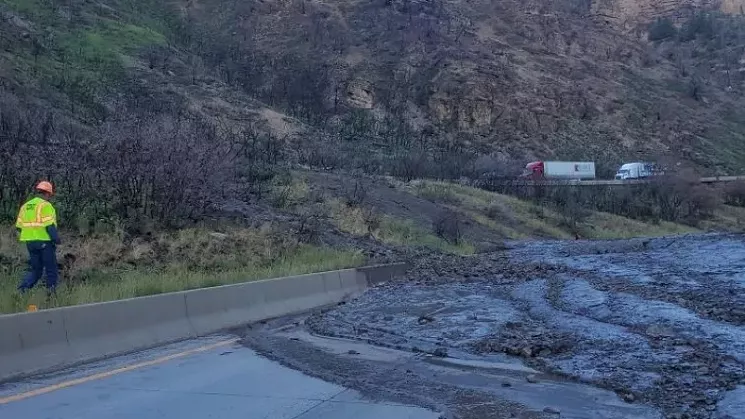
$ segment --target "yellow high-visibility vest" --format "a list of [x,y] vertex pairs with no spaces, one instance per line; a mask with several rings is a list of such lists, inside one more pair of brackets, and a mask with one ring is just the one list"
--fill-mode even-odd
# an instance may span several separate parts
[[56,212],[52,204],[42,198],[36,197],[25,203],[21,208],[18,215],[15,227],[21,229],[20,241],[24,242],[31,241],[52,241],[45,228],[51,225],[56,225]]

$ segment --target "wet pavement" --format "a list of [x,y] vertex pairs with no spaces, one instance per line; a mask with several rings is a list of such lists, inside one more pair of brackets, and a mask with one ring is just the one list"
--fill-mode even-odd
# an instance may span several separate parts
[[[428,410],[385,401],[371,402],[352,390],[311,377],[272,362],[237,343],[233,337],[216,336],[169,346],[127,357],[122,357],[0,387],[0,418],[47,419],[156,418],[201,419],[208,418],[231,419],[316,419],[339,418],[375,419],[380,418],[403,419],[437,419],[439,414]],[[172,356],[216,343],[221,346],[183,356]],[[139,368],[130,368],[135,363],[150,362],[154,359],[163,361]]]
[[[478,390],[536,412],[540,404],[561,411],[561,417],[593,418],[745,418],[745,242],[740,235],[705,235],[668,238],[596,242],[548,242],[512,243],[509,252],[448,261],[447,273],[430,275],[414,272],[407,281],[380,286],[346,305],[308,319],[307,326],[312,333],[349,339],[408,352],[429,354],[435,359],[473,362],[486,366],[494,356],[506,357],[552,377],[550,381],[571,403],[551,398],[552,393],[533,387],[531,401],[509,392]],[[613,398],[581,397],[591,389],[607,389]],[[473,388],[482,378],[474,377],[459,384],[460,388]],[[460,413],[452,403],[449,410],[457,417],[478,417]],[[484,375],[487,367],[472,367],[471,374]],[[495,410],[482,417],[505,417]],[[583,383],[588,387],[568,387],[568,382]]]

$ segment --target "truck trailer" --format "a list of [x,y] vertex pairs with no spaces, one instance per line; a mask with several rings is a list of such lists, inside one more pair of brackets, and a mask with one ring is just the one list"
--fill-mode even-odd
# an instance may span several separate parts
[[522,177],[537,180],[543,179],[556,180],[590,180],[595,179],[596,175],[595,166],[594,162],[576,162],[554,161],[536,161],[527,164]]

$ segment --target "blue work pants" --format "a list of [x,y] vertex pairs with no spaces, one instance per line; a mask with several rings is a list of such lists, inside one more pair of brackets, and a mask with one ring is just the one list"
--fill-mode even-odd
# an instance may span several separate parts
[[53,293],[56,288],[58,280],[58,270],[56,256],[56,246],[51,242],[33,241],[26,243],[29,256],[29,269],[18,288],[20,292],[24,292],[33,288],[43,275],[46,270],[46,286],[49,293]]

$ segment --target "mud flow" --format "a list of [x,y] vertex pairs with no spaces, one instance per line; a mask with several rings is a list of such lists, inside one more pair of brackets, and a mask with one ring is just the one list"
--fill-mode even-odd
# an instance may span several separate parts
[[[253,346],[266,346],[270,336],[295,346],[295,355],[275,340],[270,352],[299,368],[318,373],[319,366],[307,354],[330,358],[326,379],[340,380],[370,395],[430,406],[451,417],[472,418],[528,417],[597,418],[745,418],[745,242],[740,235],[706,235],[671,238],[601,242],[550,242],[512,243],[510,251],[458,260],[450,275],[427,279],[415,272],[407,280],[379,286],[347,304],[313,315],[293,328],[255,335]],[[306,354],[306,360],[299,363],[297,351]]]

